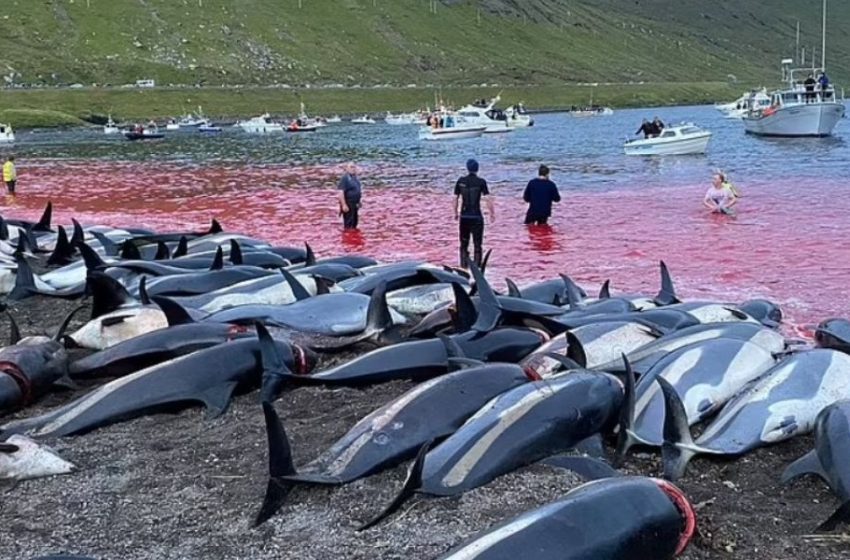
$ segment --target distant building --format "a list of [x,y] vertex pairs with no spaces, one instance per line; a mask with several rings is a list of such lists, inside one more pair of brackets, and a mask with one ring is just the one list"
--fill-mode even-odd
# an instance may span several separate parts
[[142,80],[137,80],[135,84],[137,86],[135,87],[144,88],[154,88],[155,86],[155,81],[152,79],[146,79]]

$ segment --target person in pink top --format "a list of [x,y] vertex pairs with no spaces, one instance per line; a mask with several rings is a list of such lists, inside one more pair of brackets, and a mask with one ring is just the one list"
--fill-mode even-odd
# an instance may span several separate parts
[[734,189],[727,180],[724,173],[718,172],[713,175],[712,185],[707,191],[703,202],[704,206],[714,213],[733,214],[732,208],[738,202],[738,197]]

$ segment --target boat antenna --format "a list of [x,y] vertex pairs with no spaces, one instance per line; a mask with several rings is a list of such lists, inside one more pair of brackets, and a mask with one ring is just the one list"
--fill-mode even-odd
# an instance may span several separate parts
[[796,38],[795,57],[798,64],[802,64],[800,56],[800,23],[797,19],[796,32]]
[[823,0],[822,17],[822,46],[821,67],[822,71],[826,72],[825,61],[826,35],[827,13],[827,0]]

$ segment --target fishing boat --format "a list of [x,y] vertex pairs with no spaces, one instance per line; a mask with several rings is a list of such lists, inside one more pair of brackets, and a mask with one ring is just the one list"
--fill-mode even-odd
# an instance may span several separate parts
[[732,119],[739,119],[744,117],[747,113],[751,105],[755,106],[763,110],[770,106],[770,98],[765,87],[758,89],[754,89],[745,93],[733,102],[721,104],[715,104],[715,109],[724,115],[725,118]]
[[495,107],[500,99],[499,94],[488,101],[483,99],[477,102],[463,107],[457,111],[457,115],[470,125],[481,126],[485,126],[485,133],[500,133],[509,128],[509,120],[505,112]]
[[295,133],[300,132],[313,132],[317,131],[319,127],[314,124],[308,124],[304,123],[301,119],[297,119],[289,124],[286,129],[287,132]]
[[534,120],[528,113],[523,103],[518,103],[507,108],[504,112],[507,118],[508,126],[514,128],[530,127],[534,125]]
[[572,106],[568,112],[570,116],[580,118],[585,117],[608,116],[613,115],[614,111],[610,107],[602,106],[593,103],[593,90],[591,90],[590,101],[587,106],[583,107]]
[[245,132],[253,134],[262,134],[281,133],[285,130],[282,124],[272,121],[269,113],[264,114],[244,121],[238,121],[234,126],[239,128]]
[[305,104],[302,102],[300,105],[300,113],[295,122],[297,121],[300,131],[309,131],[301,129],[311,129],[313,130],[327,126],[326,120],[320,117],[310,117],[306,112]]
[[165,127],[167,131],[178,131],[180,128],[178,121],[174,119],[170,119],[166,124],[166,127]]
[[115,123],[112,118],[110,114],[106,123],[103,128],[103,133],[108,135],[119,134],[120,130],[116,123]]
[[[794,60],[786,58],[781,61],[783,80],[787,85],[770,93],[770,105],[763,109],[751,103],[743,120],[746,133],[761,136],[788,137],[819,137],[830,136],[838,123],[845,115],[845,108],[843,93],[840,98],[834,86],[826,78],[825,52],[826,46],[827,0],[823,0],[822,11],[822,47],[820,68],[793,68]],[[798,80],[802,74],[808,77],[802,81]]]
[[649,156],[664,155],[688,155],[705,153],[708,144],[711,137],[711,133],[691,123],[681,123],[681,124],[665,128],[659,136],[627,141],[624,145],[624,154],[629,155]]
[[15,142],[15,135],[12,126],[8,124],[0,124],[0,143],[10,143]]
[[147,127],[142,127],[141,125],[137,125],[132,129],[124,132],[125,138],[132,141],[160,139],[164,137],[163,133],[159,132],[158,128],[155,123],[151,122]]
[[424,126],[419,129],[419,139],[428,141],[465,139],[479,137],[485,132],[487,126],[470,122],[461,117],[451,114],[447,114],[442,117],[443,126],[437,127]]
[[376,124],[376,121],[367,115],[363,115],[362,117],[355,118],[351,120],[351,123],[361,125]]

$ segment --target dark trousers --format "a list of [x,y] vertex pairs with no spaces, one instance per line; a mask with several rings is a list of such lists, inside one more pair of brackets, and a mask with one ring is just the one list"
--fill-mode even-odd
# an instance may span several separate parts
[[16,180],[11,180],[13,181],[6,181],[6,184],[9,194],[14,194],[15,192]]
[[358,213],[359,209],[359,203],[347,202],[349,210],[348,212],[342,213],[343,219],[344,229],[355,229],[358,227],[359,219]]
[[549,216],[535,215],[528,211],[525,218],[525,225],[546,225],[548,222]]
[[467,269],[469,265],[469,247],[470,237],[472,238],[474,249],[474,263],[480,267],[483,253],[482,246],[483,241],[484,225],[483,219],[475,219],[461,218],[459,223],[460,247],[460,266]]

